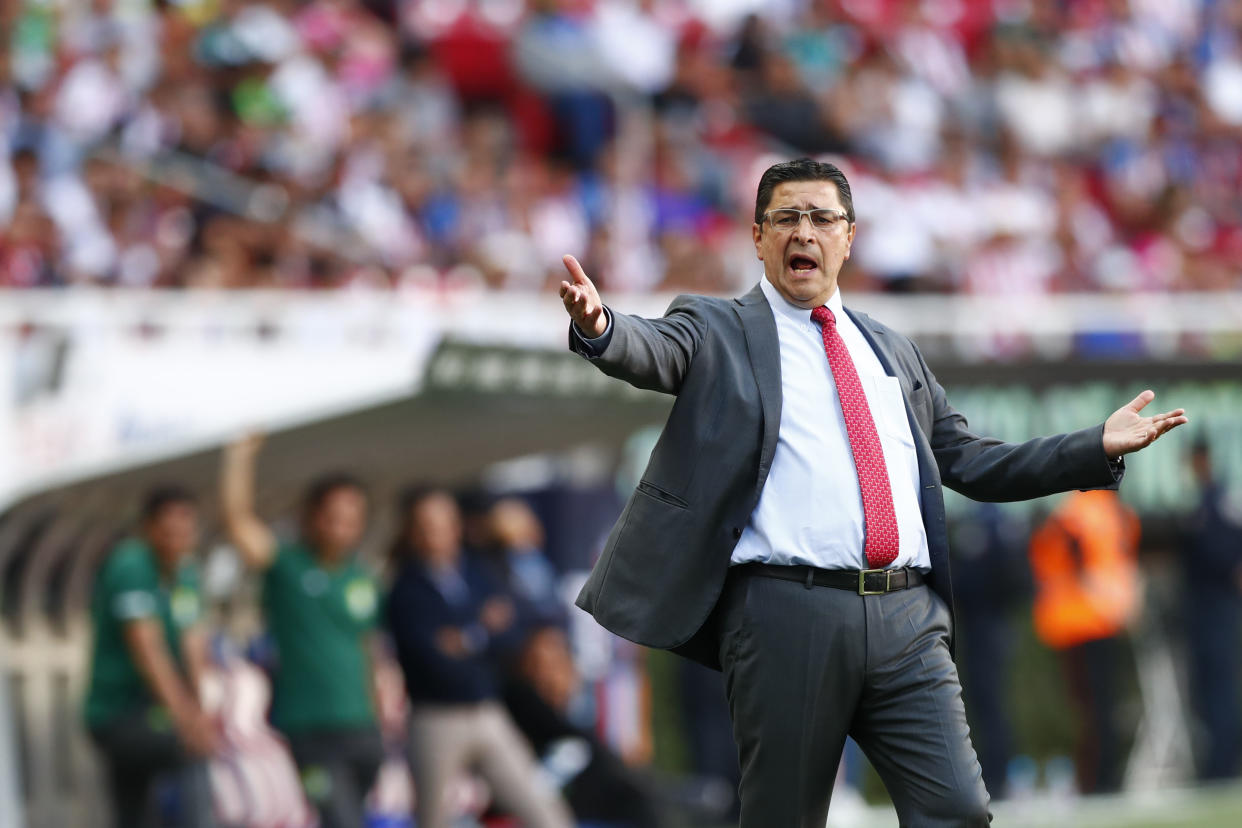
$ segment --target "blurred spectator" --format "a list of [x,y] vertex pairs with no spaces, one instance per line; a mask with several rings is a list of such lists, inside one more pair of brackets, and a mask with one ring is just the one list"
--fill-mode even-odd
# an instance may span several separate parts
[[490,509],[487,517],[494,567],[499,580],[515,600],[519,626],[534,627],[552,624],[564,626],[567,610],[561,596],[558,574],[543,552],[545,542],[544,529],[527,502],[515,497],[498,500]]
[[287,736],[308,799],[318,810],[324,828],[353,828],[364,823],[364,800],[383,760],[383,748],[376,720],[377,643],[375,629],[379,613],[379,590],[374,578],[355,557],[367,523],[367,499],[359,481],[344,474],[328,475],[311,484],[305,497],[301,540],[280,542],[254,512],[255,458],[262,440],[251,436],[227,447],[223,457],[220,495],[226,532],[249,569],[262,573],[264,616],[278,651],[278,666],[273,680],[272,723]]
[[929,230],[931,224],[918,212],[915,192],[892,175],[874,176],[863,175],[856,179],[859,205],[865,205],[858,214],[859,221],[879,231],[860,234],[858,241],[857,265],[873,280],[872,284],[882,290],[901,292],[917,289],[922,276],[931,272],[935,259],[934,236]]
[[525,80],[535,89],[542,93],[557,128],[558,140],[554,148],[559,156],[570,159],[579,170],[589,168],[613,132],[615,117],[612,99],[606,94],[617,82],[609,73],[607,62],[600,60],[599,46],[591,32],[588,16],[574,0],[531,0],[527,17],[516,34],[513,44],[514,63]]
[[564,632],[559,627],[541,627],[528,636],[515,663],[515,669],[504,690],[505,703],[517,726],[529,741],[546,768],[558,781],[577,819],[622,828],[654,828],[661,824],[656,804],[646,782],[588,730],[575,725],[570,715],[582,686]]
[[1199,502],[1185,525],[1181,559],[1184,570],[1185,599],[1183,603],[1190,667],[1190,688],[1194,711],[1202,727],[1205,748],[1198,763],[1199,776],[1210,781],[1235,777],[1239,770],[1239,748],[1242,737],[1242,717],[1239,678],[1242,644],[1238,638],[1242,621],[1242,496],[1225,488],[1213,472],[1210,445],[1202,440],[1193,446],[1189,460]]
[[213,826],[211,795],[205,760],[217,752],[219,741],[216,727],[200,706],[199,686],[208,662],[207,636],[202,628],[198,570],[191,558],[199,540],[199,520],[195,496],[178,486],[154,488],[145,499],[139,533],[115,546],[98,574],[93,590],[91,612],[94,629],[89,687],[85,704],[85,718],[93,740],[106,759],[115,827],[166,825],[151,796],[154,781],[164,773],[180,780],[179,825]]
[[270,725],[267,718],[271,683],[261,668],[237,652],[227,638],[218,637],[213,640],[213,668],[202,693],[205,707],[219,723],[224,748],[211,762],[210,769],[217,821],[227,826],[307,828],[317,824],[316,814],[305,797],[297,768],[282,737]]
[[1116,720],[1124,636],[1127,626],[1139,611],[1141,596],[1136,555],[1140,532],[1138,519],[1112,490],[1077,491],[1067,495],[1031,538],[1029,551],[1036,589],[1034,608],[1035,632],[1043,643],[1059,653],[1072,701],[1078,709],[1080,738],[1076,759],[1078,789],[1082,794],[1119,791],[1122,767],[1121,741]]
[[1029,570],[1025,554],[1026,522],[1004,512],[996,503],[980,503],[952,525],[951,548],[953,555],[957,654],[967,711],[986,787],[994,799],[1005,798],[1007,769],[1013,750],[1013,727],[1011,722],[1009,693],[1010,665],[1016,642],[1014,616],[1016,607],[1025,608],[1030,592]]
[[459,509],[452,497],[441,490],[413,490],[401,502],[400,531],[393,545],[393,563],[399,567],[387,604],[387,623],[404,676],[410,701],[411,758],[416,794],[417,821],[424,828],[447,828],[453,813],[446,793],[459,776],[472,768],[485,778],[499,804],[531,828],[568,828],[573,821],[563,801],[536,772],[535,756],[501,704],[495,662],[505,650],[513,651],[514,609],[477,562],[462,556],[462,527]]
[[1001,70],[995,84],[996,105],[1004,128],[1010,132],[1023,149],[1038,157],[1049,157],[1067,152],[1076,145],[1079,123],[1075,107],[1075,91],[1066,71],[1032,34],[1021,33],[998,40]]
[[780,54],[756,49],[757,71],[756,83],[744,102],[744,111],[749,121],[801,153],[839,152],[845,149],[845,142],[837,135],[816,101],[802,84],[795,65],[788,57]]
[[606,63],[611,74],[634,91],[648,94],[655,93],[667,87],[673,73],[675,49],[675,27],[667,20],[660,20],[657,0],[601,0],[596,6],[592,30],[599,54]]

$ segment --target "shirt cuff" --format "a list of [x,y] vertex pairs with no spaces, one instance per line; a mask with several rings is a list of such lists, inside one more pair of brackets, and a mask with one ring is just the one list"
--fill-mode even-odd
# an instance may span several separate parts
[[570,331],[574,337],[591,356],[599,356],[604,352],[610,342],[613,330],[611,315],[606,306],[603,310],[607,319],[606,329],[600,336],[593,338],[586,337],[575,324],[571,322]]

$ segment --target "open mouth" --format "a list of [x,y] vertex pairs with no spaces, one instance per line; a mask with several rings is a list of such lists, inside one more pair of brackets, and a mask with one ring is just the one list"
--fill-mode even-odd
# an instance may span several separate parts
[[796,272],[809,272],[815,270],[818,266],[817,262],[809,256],[799,254],[795,254],[789,258],[789,267]]

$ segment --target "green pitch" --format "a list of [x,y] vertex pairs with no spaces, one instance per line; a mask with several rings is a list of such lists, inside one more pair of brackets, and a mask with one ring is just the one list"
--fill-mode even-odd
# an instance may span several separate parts
[[[1101,797],[1090,797],[1065,801],[1037,799],[1026,802],[1001,802],[994,806],[994,824],[1008,828],[1065,828],[1070,825],[1076,828],[1219,828],[1242,825],[1242,785]],[[864,820],[851,823],[852,828],[893,828],[898,824],[890,806],[870,808]],[[837,824],[830,817],[829,828]]]

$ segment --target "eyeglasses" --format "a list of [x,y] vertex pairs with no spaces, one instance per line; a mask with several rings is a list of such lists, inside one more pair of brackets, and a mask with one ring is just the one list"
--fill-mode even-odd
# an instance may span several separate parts
[[839,222],[848,220],[848,216],[844,211],[828,208],[822,208],[810,210],[801,210],[789,208],[768,211],[763,217],[777,230],[792,230],[800,224],[803,216],[809,216],[812,227],[818,230],[826,230],[830,229]]

